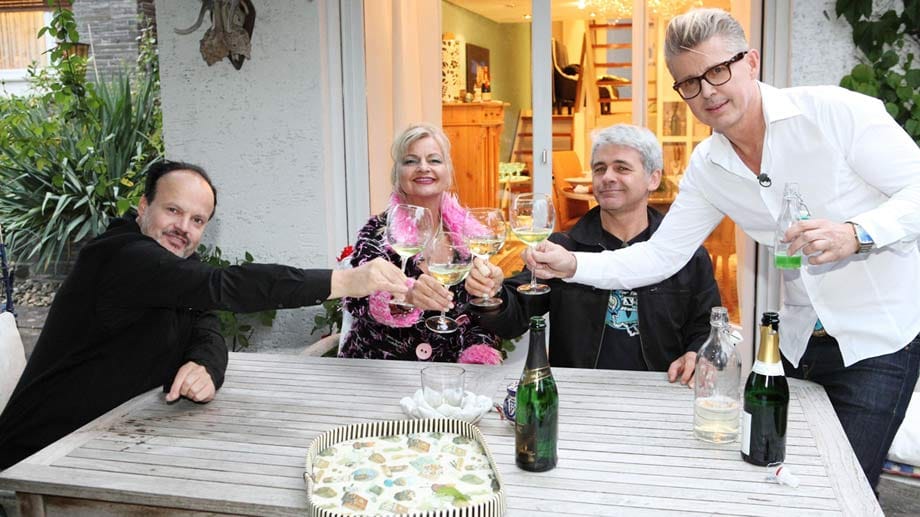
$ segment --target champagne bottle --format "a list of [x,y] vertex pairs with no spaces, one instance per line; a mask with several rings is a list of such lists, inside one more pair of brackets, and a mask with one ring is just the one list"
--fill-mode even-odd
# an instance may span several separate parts
[[557,461],[558,422],[559,401],[555,382],[549,366],[546,349],[546,324],[543,317],[535,316],[530,319],[530,344],[525,366],[518,385],[516,398],[515,433],[516,465],[521,469],[536,472],[542,472],[555,468]]
[[784,461],[785,456],[785,443],[789,395],[788,384],[785,377],[780,355],[778,330],[779,320],[778,314],[774,312],[765,312],[762,317],[761,328],[761,342],[756,361],[745,385],[741,455],[744,460],[753,464],[763,466]]
[[698,439],[713,443],[728,443],[736,441],[739,435],[739,415],[741,407],[741,361],[731,338],[728,314],[726,307],[712,307],[710,317],[711,333],[698,352],[694,376],[694,434]]

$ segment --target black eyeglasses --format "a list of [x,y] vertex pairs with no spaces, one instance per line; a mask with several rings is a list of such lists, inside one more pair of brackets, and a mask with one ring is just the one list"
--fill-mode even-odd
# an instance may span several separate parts
[[689,78],[679,82],[675,82],[672,87],[685,100],[689,100],[699,95],[702,88],[701,80],[706,80],[711,86],[719,86],[724,84],[731,80],[732,76],[731,69],[732,64],[742,59],[748,52],[747,50],[738,53],[728,60],[717,64],[709,68],[702,74],[698,76]]

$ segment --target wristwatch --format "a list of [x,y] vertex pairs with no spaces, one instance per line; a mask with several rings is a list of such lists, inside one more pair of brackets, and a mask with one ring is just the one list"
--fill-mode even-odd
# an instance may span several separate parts
[[856,253],[860,254],[868,252],[874,248],[875,244],[870,235],[864,230],[862,226],[854,222],[848,222],[853,226],[854,234],[858,244],[858,249]]

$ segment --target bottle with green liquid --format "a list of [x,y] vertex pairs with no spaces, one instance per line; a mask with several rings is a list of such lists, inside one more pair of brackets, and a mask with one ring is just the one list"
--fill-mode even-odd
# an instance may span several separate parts
[[797,183],[785,183],[783,202],[774,237],[774,263],[777,268],[786,270],[799,269],[802,264],[802,249],[797,250],[792,256],[788,254],[789,243],[784,242],[785,234],[788,228],[797,222],[809,218],[809,213],[800,195]]
[[549,365],[546,348],[546,324],[543,317],[535,316],[530,319],[530,343],[526,363],[517,388],[515,416],[515,440],[516,464],[521,469],[534,472],[542,472],[555,468],[557,461],[558,422],[559,400],[555,382]]

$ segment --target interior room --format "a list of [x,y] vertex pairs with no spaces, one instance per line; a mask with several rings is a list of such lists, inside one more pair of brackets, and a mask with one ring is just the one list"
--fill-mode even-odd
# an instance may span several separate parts
[[[694,147],[711,133],[708,127],[696,121],[689,109],[671,87],[673,80],[664,64],[662,44],[668,19],[696,6],[718,7],[730,11],[740,20],[751,21],[751,3],[726,0],[665,0],[646,2],[623,0],[551,0],[551,70],[531,73],[531,5],[530,1],[446,0],[441,4],[442,98],[442,124],[451,141],[458,193],[467,206],[507,206],[513,194],[532,191],[534,120],[531,102],[534,77],[543,77],[552,84],[552,188],[556,212],[556,230],[567,230],[594,204],[589,177],[590,133],[595,129],[622,122],[648,126],[660,139],[664,156],[663,182],[650,197],[650,205],[665,213],[674,200],[684,170]],[[724,302],[733,318],[738,316],[738,263],[734,225],[726,219],[706,241]],[[510,239],[498,260],[508,272],[521,268],[518,256],[523,244]]]

